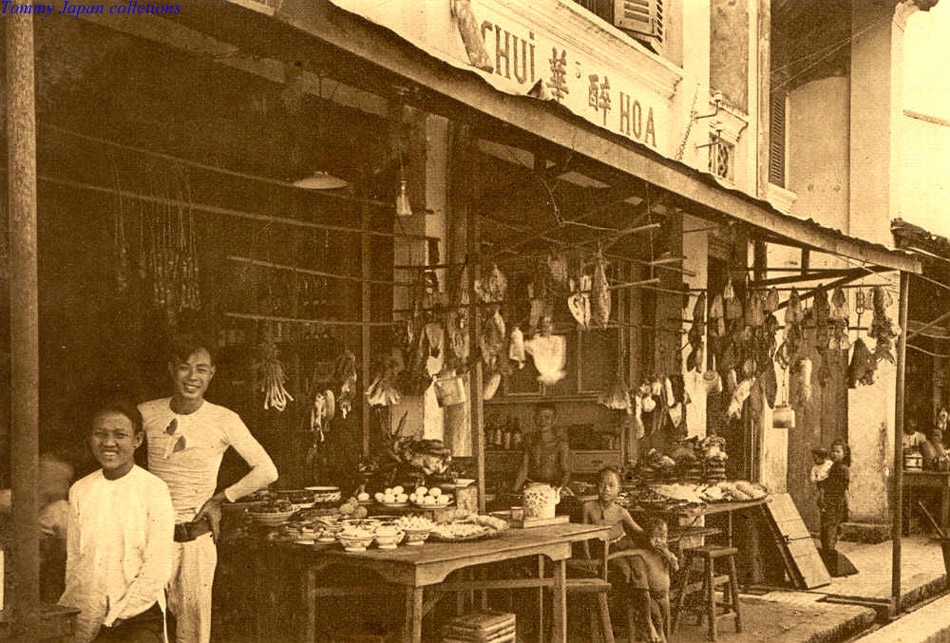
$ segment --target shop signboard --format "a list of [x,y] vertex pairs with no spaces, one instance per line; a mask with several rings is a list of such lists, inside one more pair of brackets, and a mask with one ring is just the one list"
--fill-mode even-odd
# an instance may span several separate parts
[[677,67],[650,53],[633,40],[568,0],[454,0],[447,2],[408,0],[330,0],[333,4],[388,29],[439,60],[477,73],[495,89],[509,94],[530,96],[556,103],[603,129],[620,134],[670,157],[675,150],[670,149],[672,102],[683,73]]

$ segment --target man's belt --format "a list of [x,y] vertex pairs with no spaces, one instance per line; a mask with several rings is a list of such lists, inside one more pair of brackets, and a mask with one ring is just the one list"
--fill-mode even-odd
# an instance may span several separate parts
[[212,531],[211,525],[207,519],[202,518],[201,520],[175,524],[174,533],[174,542],[190,542],[202,535]]

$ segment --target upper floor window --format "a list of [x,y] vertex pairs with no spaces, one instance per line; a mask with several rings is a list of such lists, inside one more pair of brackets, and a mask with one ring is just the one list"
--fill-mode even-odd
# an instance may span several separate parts
[[656,53],[663,54],[665,49],[668,18],[666,14],[667,5],[671,0],[574,0],[579,4],[607,22],[623,30]]
[[782,92],[773,92],[770,98],[771,102],[769,140],[769,182],[776,186],[786,188],[786,94]]

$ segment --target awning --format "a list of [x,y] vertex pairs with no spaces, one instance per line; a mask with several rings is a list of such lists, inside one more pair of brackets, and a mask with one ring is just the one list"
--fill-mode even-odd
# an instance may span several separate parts
[[426,93],[427,109],[447,111],[455,118],[492,118],[500,124],[546,140],[688,200],[697,215],[742,222],[754,229],[763,239],[842,256],[864,264],[917,273],[921,271],[920,261],[908,253],[854,238],[810,220],[804,220],[779,212],[768,203],[722,185],[713,177],[674,160],[666,159],[644,145],[604,131],[557,107],[532,98],[508,95],[493,89],[475,73],[459,70],[410,45],[390,31],[337,8],[325,0],[283,0],[273,14],[274,19],[354,57],[362,63],[399,78]]

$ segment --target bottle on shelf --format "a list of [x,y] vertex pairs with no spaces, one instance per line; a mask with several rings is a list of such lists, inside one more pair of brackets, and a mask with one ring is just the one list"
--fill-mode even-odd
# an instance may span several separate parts
[[511,448],[512,429],[511,426],[512,424],[510,420],[505,425],[503,433],[503,441],[502,448],[505,450],[510,450]]
[[519,419],[515,418],[511,436],[511,449],[518,450],[522,449],[523,443],[523,434],[520,428],[520,424]]

